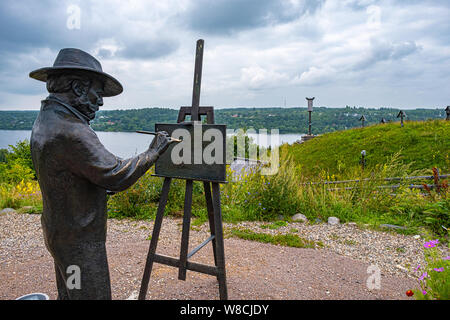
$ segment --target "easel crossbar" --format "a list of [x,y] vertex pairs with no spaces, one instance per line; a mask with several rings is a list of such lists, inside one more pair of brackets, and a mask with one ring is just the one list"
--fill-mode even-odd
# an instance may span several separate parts
[[215,235],[211,235],[211,236],[195,248],[187,255],[188,260],[191,257],[207,244],[214,239],[215,239]]
[[[211,275],[216,276],[218,276],[219,272],[217,267],[210,266],[192,262],[187,261],[186,265],[186,269],[197,272]],[[155,254],[154,257],[154,262],[167,265],[178,268],[180,267],[180,260],[175,258],[163,255]]]

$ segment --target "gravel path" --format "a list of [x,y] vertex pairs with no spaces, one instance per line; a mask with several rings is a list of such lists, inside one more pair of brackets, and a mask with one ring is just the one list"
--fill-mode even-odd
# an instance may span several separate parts
[[[416,287],[417,282],[408,270],[414,268],[422,259],[422,241],[409,236],[360,229],[355,225],[330,226],[326,224],[316,225],[293,223],[275,230],[261,227],[263,223],[248,222],[235,225],[225,223],[225,250],[228,292],[230,299],[393,299],[408,299],[404,291]],[[47,251],[43,242],[39,215],[8,213],[0,216],[0,299],[14,299],[30,292],[44,292],[52,299],[57,298],[52,258]],[[153,225],[153,221],[114,220],[110,219],[108,223],[107,247],[112,286],[113,299],[125,299],[135,296],[139,288]],[[188,271],[186,281],[177,280],[178,270],[172,267],[155,264],[150,282],[147,299],[218,299],[218,286],[215,277]],[[233,238],[229,236],[231,228],[244,228],[260,233],[294,233],[311,240],[323,242],[324,248],[312,249],[285,247]],[[178,257],[181,235],[181,219],[166,218],[163,222],[157,253]],[[368,290],[366,282],[370,275],[367,271],[370,264],[375,264],[381,269],[381,289]],[[192,229],[190,236],[191,249],[208,237],[208,227],[203,225]],[[193,257],[193,261],[209,264],[213,261],[212,251],[209,244]]]

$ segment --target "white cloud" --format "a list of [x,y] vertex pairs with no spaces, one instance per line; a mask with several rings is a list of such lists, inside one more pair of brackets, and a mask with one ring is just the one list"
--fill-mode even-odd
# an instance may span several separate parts
[[318,67],[312,66],[307,71],[303,72],[300,76],[295,78],[293,82],[295,84],[312,86],[311,85],[321,84],[325,83],[329,81],[336,76],[336,70],[329,66]]
[[285,74],[277,72],[272,70],[268,70],[264,69],[259,66],[250,66],[252,67],[241,68],[241,82],[250,89],[255,90],[259,90],[276,87],[284,86],[288,80],[288,76]]

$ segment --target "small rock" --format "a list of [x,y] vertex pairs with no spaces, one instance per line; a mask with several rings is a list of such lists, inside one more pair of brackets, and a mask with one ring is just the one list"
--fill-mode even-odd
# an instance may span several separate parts
[[357,223],[353,222],[350,222],[346,224],[349,226],[357,226]]
[[13,213],[17,212],[13,209],[11,208],[6,208],[0,211],[0,215]]
[[328,224],[333,225],[339,225],[340,222],[338,218],[336,217],[329,217],[328,220]]
[[138,300],[138,295],[139,297],[138,291],[134,290],[131,294],[126,300]]
[[407,272],[408,272],[408,270],[402,266],[400,265],[396,265],[396,269],[397,268],[402,271]]
[[292,221],[295,221],[308,222],[308,220],[306,216],[302,214],[298,213],[299,214],[295,214],[292,218]]
[[419,235],[414,235],[413,238],[417,240],[421,238],[421,236]]

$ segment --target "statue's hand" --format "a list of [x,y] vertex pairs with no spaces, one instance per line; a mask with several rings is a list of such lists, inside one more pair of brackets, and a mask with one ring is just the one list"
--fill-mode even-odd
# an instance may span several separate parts
[[164,131],[161,131],[157,133],[150,145],[150,149],[151,149],[155,151],[160,155],[164,153],[167,149],[168,148],[171,141],[168,133]]

